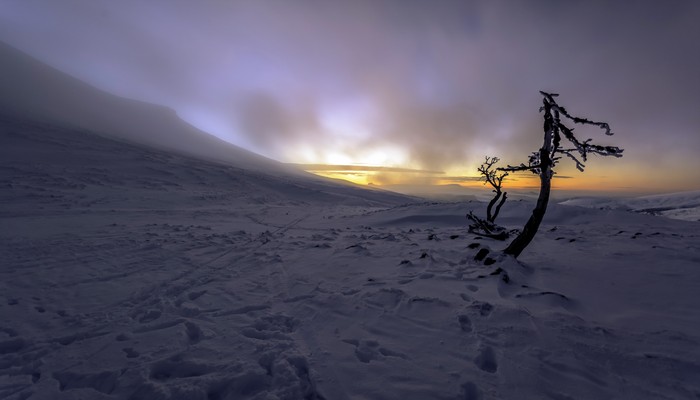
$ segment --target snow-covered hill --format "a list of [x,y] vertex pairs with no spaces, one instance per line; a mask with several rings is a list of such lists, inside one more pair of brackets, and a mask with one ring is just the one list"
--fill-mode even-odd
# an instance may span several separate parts
[[700,191],[691,191],[676,193],[652,195],[628,198],[617,198],[587,197],[571,199],[561,203],[563,204],[594,208],[625,209],[641,213],[663,216],[664,217],[692,221],[700,221]]
[[36,215],[83,207],[96,211],[134,209],[161,211],[176,207],[217,207],[228,208],[248,206],[290,204],[385,206],[411,202],[412,198],[378,189],[368,190],[349,184],[343,184],[310,175],[280,173],[278,169],[264,170],[257,168],[248,169],[224,163],[202,160],[149,147],[119,141],[74,128],[66,128],[47,123],[0,116],[0,184],[3,188],[0,197],[3,207],[0,214],[7,216]]
[[[125,179],[133,179],[134,174],[143,174],[137,178],[143,190],[164,194],[164,189],[181,189],[156,198],[158,202],[178,203],[182,200],[177,193],[199,193],[203,196],[240,197],[279,201],[352,203],[393,204],[414,201],[408,197],[377,189],[363,189],[347,182],[322,178],[252,153],[193,128],[166,108],[115,96],[102,92],[40,62],[0,42],[0,133],[2,137],[2,178],[11,184],[17,176],[20,181],[4,196],[28,196],[30,202],[45,196],[73,196],[69,193],[39,193],[26,183],[28,178],[40,189],[44,184],[55,190],[80,189],[77,196],[85,201],[96,201],[89,196],[115,200]],[[210,172],[201,177],[190,167],[194,163]],[[96,162],[103,168],[84,169],[95,167]],[[23,186],[28,192],[18,192]]]
[[287,174],[301,172],[228,143],[193,127],[183,121],[171,110],[164,107],[119,97],[103,92],[36,60],[0,41],[0,114],[29,117],[30,120],[50,122],[60,126],[77,128],[103,135],[210,160],[221,161],[249,169],[281,172]]

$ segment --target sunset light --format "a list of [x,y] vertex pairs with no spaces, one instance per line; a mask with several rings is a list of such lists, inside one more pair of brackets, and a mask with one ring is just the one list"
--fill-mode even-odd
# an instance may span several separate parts
[[[518,165],[541,146],[540,90],[553,90],[567,96],[567,104],[585,115],[592,115],[609,122],[617,134],[613,142],[602,136],[601,144],[619,144],[627,150],[623,162],[607,163],[604,172],[589,171],[585,177],[562,171],[576,178],[559,184],[568,189],[662,191],[694,189],[700,181],[700,168],[687,168],[698,149],[698,114],[691,99],[697,91],[697,53],[667,44],[692,36],[679,31],[691,15],[672,11],[660,26],[656,12],[630,11],[619,4],[603,11],[580,4],[549,8],[522,4],[451,3],[435,8],[419,4],[396,8],[368,3],[317,7],[278,4],[273,14],[263,4],[245,5],[233,2],[206,16],[194,10],[175,16],[147,3],[137,6],[139,13],[115,9],[99,15],[89,6],[73,14],[66,8],[50,6],[35,9],[7,5],[1,14],[1,35],[92,84],[120,95],[169,106],[189,122],[225,140],[278,161],[299,164],[357,165],[439,171],[456,178],[477,176],[475,169],[485,155],[499,157],[506,163]],[[413,181],[431,185],[449,182],[430,176],[374,173],[378,179],[359,174],[344,175],[353,182],[378,185]],[[127,25],[144,32],[145,39],[133,41],[124,33]],[[571,60],[567,63],[552,62],[548,49],[557,48],[556,60]],[[599,134],[580,127],[584,140]],[[65,24],[45,24],[54,18],[72,21]],[[601,26],[606,26],[607,38],[600,42]],[[687,170],[685,180],[670,171]],[[99,21],[100,29],[81,34],[94,28],[91,21]],[[649,56],[664,48],[662,57]],[[625,26],[619,19],[636,21]]]

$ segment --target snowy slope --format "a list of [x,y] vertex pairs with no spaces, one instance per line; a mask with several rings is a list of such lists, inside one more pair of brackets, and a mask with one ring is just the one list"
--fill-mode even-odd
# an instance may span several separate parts
[[627,209],[636,212],[662,216],[669,218],[693,221],[700,221],[700,191],[690,191],[667,194],[662,194],[628,198],[612,198],[588,197],[571,199],[564,202],[562,204],[594,208],[598,208]]
[[[207,161],[102,137],[88,132],[25,119],[0,116],[0,181],[4,189],[0,195],[3,206],[2,215],[37,214],[80,207],[98,210],[113,209],[117,210],[128,209],[160,210],[180,206],[191,207],[201,203],[207,206],[230,207],[281,204],[341,204],[383,206],[412,202],[412,198],[381,190],[367,190],[351,185],[340,184],[310,175],[281,174],[276,170],[245,169],[227,164]],[[138,190],[138,196],[124,194]]]
[[23,115],[32,120],[48,121],[58,125],[78,128],[121,139],[211,160],[223,161],[249,169],[294,173],[301,172],[233,145],[200,131],[181,120],[172,110],[159,106],[119,97],[103,92],[36,60],[0,41],[0,114],[16,116]]

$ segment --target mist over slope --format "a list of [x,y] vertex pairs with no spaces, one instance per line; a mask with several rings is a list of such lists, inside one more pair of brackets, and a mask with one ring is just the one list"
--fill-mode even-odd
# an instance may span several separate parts
[[290,168],[284,168],[278,163],[245,150],[200,131],[178,118],[173,111],[164,107],[124,98],[105,93],[32,58],[18,50],[0,42],[0,110],[7,114],[22,115],[34,120],[48,121],[65,126],[85,129],[100,134],[158,147],[211,160],[217,160],[244,165],[248,168],[284,171],[294,171]]
[[117,209],[163,210],[186,207],[218,207],[230,209],[261,204],[307,204],[383,206],[411,202],[411,198],[390,192],[364,189],[296,174],[276,174],[269,170],[248,169],[223,163],[203,160],[149,147],[119,141],[74,128],[66,128],[45,123],[0,115],[0,182],[4,188],[0,197],[3,207],[2,214],[7,216],[26,213],[39,215],[45,210],[70,209],[76,207],[87,207],[94,210]]
[[[100,91],[36,60],[0,42],[0,113],[2,117],[3,163],[5,179],[9,179],[8,171],[29,166],[47,174],[69,171],[64,177],[50,179],[71,181],[70,185],[94,187],[102,182],[112,182],[125,174],[141,175],[139,179],[159,187],[175,187],[195,182],[214,190],[243,191],[242,195],[257,196],[272,195],[263,189],[265,182],[284,183],[297,189],[286,188],[280,197],[288,196],[295,201],[322,201],[331,199],[341,204],[354,202],[362,196],[370,203],[383,204],[412,201],[409,197],[369,188],[365,190],[353,184],[319,177],[255,154],[198,130],[178,118],[173,111],[163,107],[118,97]],[[302,194],[305,184],[312,194],[332,186],[336,194],[325,196]],[[200,166],[219,176],[212,181],[212,176],[205,173],[196,180],[188,180]],[[79,168],[94,169],[98,163],[103,173],[82,173]],[[230,167],[209,162],[198,163],[187,156],[225,164]],[[159,166],[138,163],[147,159]],[[253,187],[235,187],[244,181]],[[159,171],[152,175],[148,174],[149,168]],[[176,165],[162,165],[172,160]],[[106,140],[97,134],[113,140]]]

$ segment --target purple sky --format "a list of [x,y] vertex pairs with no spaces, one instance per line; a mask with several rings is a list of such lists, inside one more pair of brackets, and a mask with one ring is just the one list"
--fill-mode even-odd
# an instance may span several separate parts
[[[448,175],[469,174],[486,154],[499,156],[508,163],[519,163],[541,145],[540,89],[561,93],[560,102],[573,113],[610,123],[616,135],[610,138],[590,130],[593,140],[626,148],[624,159],[591,159],[585,183],[606,182],[606,187],[667,190],[700,189],[700,22],[700,1],[303,1],[3,1],[0,6],[0,39],[56,67],[109,92],[171,106],[186,120],[231,142],[281,161],[307,163],[365,164],[446,171]],[[562,173],[576,174],[567,166]]]

